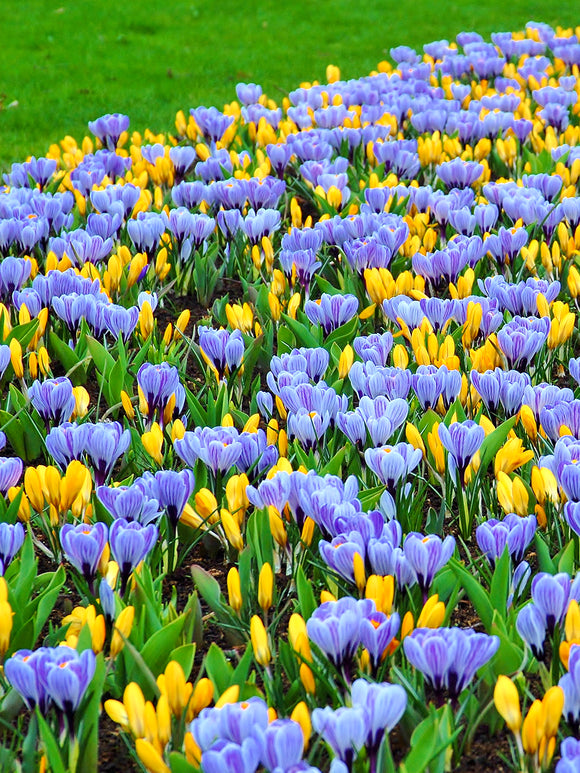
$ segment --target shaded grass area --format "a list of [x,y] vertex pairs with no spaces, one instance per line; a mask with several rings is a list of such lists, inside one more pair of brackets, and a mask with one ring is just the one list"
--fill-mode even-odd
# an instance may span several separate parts
[[323,79],[327,63],[340,65],[343,77],[360,77],[376,67],[392,46],[405,44],[420,48],[424,43],[443,38],[451,39],[461,30],[476,30],[488,38],[490,32],[520,29],[531,19],[569,26],[580,23],[577,3],[572,0],[512,0],[506,3],[440,2],[429,0],[390,0],[356,3],[340,0],[286,2],[279,0],[202,2],[177,0],[164,3],[147,0],[114,3],[109,0],[23,0],[4,0],[0,5],[0,40],[4,62],[0,74],[0,166],[6,167],[10,162],[45,153],[49,145],[69,133],[79,139],[87,133],[87,122],[107,112],[124,112],[131,117],[131,129],[162,131],[172,129],[176,111],[204,104],[222,105],[235,98],[234,85],[239,81],[260,82],[271,97],[277,100],[304,80]]

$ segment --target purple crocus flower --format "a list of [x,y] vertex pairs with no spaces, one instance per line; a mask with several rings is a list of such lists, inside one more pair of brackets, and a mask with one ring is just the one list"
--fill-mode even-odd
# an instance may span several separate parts
[[238,431],[234,428],[212,427],[196,427],[194,431],[186,431],[182,439],[175,439],[174,448],[179,457],[192,469],[199,458],[207,466],[214,476],[227,471],[236,464],[243,450]]
[[350,294],[338,295],[331,295],[324,293],[318,301],[306,301],[304,310],[311,323],[316,324],[320,324],[323,329],[325,335],[328,335],[334,330],[352,319],[356,314],[358,310],[358,300],[355,296]]
[[550,330],[550,319],[546,317],[540,318],[525,318],[516,316],[497,333],[498,344],[508,363],[508,368],[523,369],[528,367],[532,359],[539,353],[546,341]]
[[438,178],[449,188],[465,188],[471,186],[480,178],[483,173],[483,166],[476,162],[465,161],[458,157],[453,160],[441,163],[436,169]]
[[395,497],[397,487],[418,465],[423,457],[420,449],[416,449],[408,443],[401,442],[393,446],[385,446],[374,449],[366,449],[364,457],[367,465],[387,488],[391,496]]
[[531,589],[532,602],[541,613],[544,619],[547,630],[551,633],[557,624],[563,625],[570,601],[574,598],[577,602],[580,598],[580,575],[573,580],[564,572],[553,575],[540,571],[533,579]]
[[523,518],[515,514],[508,514],[502,522],[492,518],[478,526],[476,530],[476,540],[479,547],[489,561],[493,568],[506,549],[517,565],[522,561],[526,551],[534,536],[537,526],[536,515],[530,515]]
[[220,381],[223,380],[227,368],[230,373],[238,369],[242,362],[244,353],[244,340],[240,331],[236,330],[231,333],[224,329],[216,330],[212,328],[200,327],[199,332],[199,343],[202,353],[208,361],[216,370]]
[[458,472],[461,485],[463,486],[465,472],[473,457],[479,449],[485,437],[485,431],[480,425],[470,419],[463,422],[453,422],[448,428],[443,422],[439,424],[438,431],[439,437],[443,445],[448,450],[448,467],[453,480]]
[[[577,644],[573,644],[570,648],[568,664],[568,672],[561,677],[559,684],[564,693],[564,715],[567,722],[577,735],[580,724],[580,646]],[[577,764],[569,767],[571,771],[577,769]],[[576,751],[576,757],[580,756],[579,751]],[[560,766],[558,765],[556,770],[560,771]]]
[[221,139],[228,128],[234,121],[234,116],[226,115],[213,106],[208,108],[204,106],[190,109],[190,113],[193,117],[198,127],[206,140],[215,143]]
[[395,611],[390,617],[382,613],[377,611],[362,619],[360,623],[359,633],[362,645],[368,651],[372,668],[376,670],[379,666],[386,651],[389,646],[398,633],[400,628],[400,617]]
[[[580,739],[573,737],[568,737],[563,740],[559,748],[560,759],[557,763],[555,769],[555,773],[576,773],[580,768]],[[559,685],[563,687],[565,696],[564,711],[564,716],[576,735],[578,734],[578,728],[579,718],[577,718],[578,710],[580,706],[580,695],[572,688],[564,687],[561,680]],[[571,696],[569,704],[566,700],[567,690]]]
[[150,497],[144,486],[137,480],[132,486],[117,486],[111,487],[99,486],[96,491],[97,497],[108,511],[115,519],[122,518],[128,521],[136,521],[144,525],[157,521],[161,515],[159,501],[155,498]]
[[248,737],[239,744],[223,739],[218,740],[208,749],[202,753],[202,766],[204,773],[221,773],[225,770],[232,771],[236,773],[255,773],[259,765],[261,756],[261,744],[255,737]]
[[176,367],[165,362],[156,365],[149,363],[143,363],[137,374],[137,382],[145,398],[148,408],[148,418],[151,422],[157,410],[159,415],[163,421],[163,413],[171,396],[176,395],[180,388],[180,382],[179,373]]
[[12,256],[7,256],[0,261],[0,293],[5,300],[11,298],[13,292],[21,289],[30,276],[32,265],[29,260]]
[[544,649],[544,644],[547,631],[546,619],[541,610],[532,602],[523,607],[519,612],[516,621],[516,628],[519,635],[525,644],[530,648],[533,655],[537,660],[541,659]]
[[119,139],[122,133],[128,129],[130,121],[128,116],[117,113],[103,115],[94,121],[89,121],[88,126],[89,130],[110,150],[116,150]]
[[451,536],[447,536],[443,541],[439,536],[431,534],[426,536],[416,532],[411,532],[406,537],[403,544],[403,552],[406,559],[416,574],[419,586],[425,597],[437,572],[449,561],[455,550],[455,539]]
[[354,760],[366,742],[368,733],[365,710],[362,706],[352,707],[341,707],[335,710],[327,706],[323,708],[316,708],[312,713],[312,724],[314,729],[330,747],[337,758],[344,763],[344,770],[350,771]]
[[371,362],[380,367],[386,366],[393,343],[393,336],[389,331],[382,334],[375,333],[367,336],[356,337],[353,342],[353,348],[357,355],[365,362]]
[[76,526],[69,524],[63,525],[60,534],[61,545],[68,560],[85,579],[92,589],[100,560],[108,538],[108,529],[104,523],[98,522],[93,525],[87,524],[80,524]]
[[92,649],[87,649],[80,653],[75,649],[67,647],[56,647],[52,658],[44,662],[46,670],[42,678],[46,679],[47,692],[54,704],[67,719],[70,732],[74,734],[74,716],[94,675],[96,666],[96,657]]
[[114,521],[110,528],[109,539],[112,555],[119,565],[121,578],[121,594],[123,594],[131,572],[141,563],[153,548],[158,538],[158,528],[153,524],[143,526],[137,522],[130,522],[121,518]]
[[515,259],[523,247],[527,244],[529,236],[525,228],[509,229],[501,227],[496,235],[488,236],[484,243],[486,249],[495,259],[500,269],[507,263],[513,265]]
[[65,469],[72,460],[80,460],[85,451],[87,441],[91,426],[89,423],[82,424],[66,422],[58,426],[53,427],[48,434],[45,441],[46,448],[61,469]]
[[179,520],[188,501],[195,488],[195,477],[192,470],[186,469],[179,472],[168,470],[160,470],[155,475],[155,481],[158,493],[159,505],[165,509],[168,521],[172,529],[175,530]]
[[344,597],[335,602],[325,602],[318,607],[307,622],[307,631],[310,639],[337,668],[343,666],[348,668],[360,644],[360,620],[376,610],[374,602],[368,599],[356,600],[350,597]]
[[58,424],[69,421],[76,405],[72,382],[67,377],[63,376],[55,379],[47,379],[43,382],[35,380],[28,391],[32,405],[39,413],[47,425],[51,420]]
[[268,724],[268,707],[264,699],[254,696],[241,703],[235,703],[227,704],[220,708],[207,708],[202,710],[197,718],[189,725],[189,729],[203,753],[210,748],[218,739],[224,739],[240,746],[246,738],[254,738],[261,743]]
[[262,762],[267,770],[284,772],[301,762],[304,748],[304,736],[300,724],[290,719],[276,719],[268,725],[263,736],[263,743]]
[[429,685],[439,694],[445,691],[455,700],[475,677],[476,672],[494,656],[500,644],[499,638],[467,629],[454,627],[435,629],[417,629],[404,640],[404,652],[411,665],[421,671]]
[[18,522],[14,524],[4,523],[0,523],[0,576],[4,575],[6,569],[22,546],[24,541],[25,535],[24,529],[21,523]]
[[131,435],[129,430],[124,430],[119,422],[100,422],[96,424],[86,423],[85,450],[88,460],[94,469],[96,486],[103,485],[110,475],[117,461],[129,448],[131,441]]
[[5,495],[9,489],[17,485],[22,475],[23,469],[23,461],[18,457],[8,457],[4,458],[0,458],[0,492]]
[[352,707],[357,708],[362,708],[366,716],[366,722],[367,736],[365,745],[371,757],[377,755],[384,735],[392,730],[402,717],[405,711],[407,703],[407,694],[402,686],[385,682],[376,683],[370,682],[365,679],[358,679],[353,682],[351,689]]

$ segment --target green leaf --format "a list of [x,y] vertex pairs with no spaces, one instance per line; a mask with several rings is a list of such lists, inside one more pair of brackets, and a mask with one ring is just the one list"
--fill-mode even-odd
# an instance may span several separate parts
[[250,517],[247,524],[246,533],[247,543],[251,546],[253,550],[260,568],[266,563],[269,563],[271,567],[274,567],[273,548],[273,543],[269,520],[269,516],[266,510],[256,510]]
[[215,642],[211,644],[204,660],[204,667],[209,678],[212,682],[217,695],[221,695],[232,683],[232,679],[234,672],[232,667],[221,648]]
[[539,568],[541,572],[546,572],[550,574],[556,574],[556,568],[552,560],[549,546],[547,544],[539,532],[536,532],[534,541],[537,555]]
[[294,319],[288,315],[283,313],[281,316],[283,323],[288,327],[295,337],[298,346],[304,346],[310,348],[315,348],[319,346],[319,340],[310,330],[306,325]]
[[296,339],[294,335],[288,327],[281,325],[277,331],[278,355],[292,351],[292,349],[296,347]]
[[347,449],[346,445],[339,449],[339,450],[320,471],[319,475],[323,476],[329,474],[337,476],[340,472]]
[[565,572],[569,574],[573,573],[575,560],[574,556],[575,550],[575,544],[573,539],[555,556],[554,561],[557,561],[558,572]]
[[300,566],[296,573],[296,583],[297,593],[301,614],[305,621],[306,621],[310,618],[317,606],[311,581],[306,576],[302,566]]
[[485,438],[479,450],[481,460],[478,475],[480,479],[484,476],[490,463],[492,462],[499,450],[504,444],[510,431],[513,427],[517,417],[513,416],[505,421]]
[[359,326],[359,320],[357,314],[350,321],[342,325],[330,333],[324,343],[324,348],[330,351],[334,342],[342,349],[349,343],[352,341]]
[[51,773],[67,773],[59,745],[50,727],[37,707],[36,715],[38,723],[41,739],[45,749],[46,756],[49,761]]
[[191,673],[195,656],[196,647],[195,643],[187,643],[173,650],[170,654],[169,660],[177,661],[182,667],[187,681]]
[[197,565],[192,565],[191,570],[194,583],[199,592],[212,611],[216,612],[221,611],[224,607],[220,585],[212,575],[201,567]]
[[363,511],[367,512],[373,508],[379,500],[381,496],[386,489],[387,488],[383,485],[368,489],[360,493],[358,499],[359,497]]
[[172,773],[199,773],[199,768],[195,767],[188,763],[184,755],[178,752],[171,752],[169,756],[169,763]]
[[81,360],[75,350],[74,350],[53,331],[51,329],[49,336],[50,347],[62,365],[67,374],[75,386],[81,385],[86,382],[86,372],[85,368],[80,366]]
[[178,644],[187,616],[181,615],[152,635],[147,641],[141,651],[141,656],[153,675],[157,677],[165,668],[170,659],[171,652]]
[[106,375],[115,366],[115,360],[103,345],[91,336],[87,336],[87,346],[97,369],[102,375]]

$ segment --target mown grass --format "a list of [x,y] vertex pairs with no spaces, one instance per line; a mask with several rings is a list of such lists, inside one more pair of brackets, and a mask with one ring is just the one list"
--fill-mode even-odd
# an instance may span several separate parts
[[505,3],[445,2],[434,0],[388,0],[354,3],[347,0],[328,0],[287,3],[278,0],[205,2],[177,0],[167,3],[145,0],[114,3],[101,0],[24,0],[3,0],[0,9],[0,39],[3,63],[0,75],[0,166],[46,152],[49,144],[69,134],[81,139],[87,131],[87,122],[106,112],[127,112],[133,129],[167,130],[172,128],[176,111],[204,104],[221,106],[235,97],[234,86],[239,81],[258,81],[275,100],[304,80],[323,79],[327,63],[340,65],[344,77],[357,77],[371,71],[394,45],[405,44],[420,48],[424,43],[442,38],[452,39],[459,31],[475,29],[488,37],[491,31],[520,29],[529,19],[568,26],[580,23],[577,3],[572,0],[514,0]]

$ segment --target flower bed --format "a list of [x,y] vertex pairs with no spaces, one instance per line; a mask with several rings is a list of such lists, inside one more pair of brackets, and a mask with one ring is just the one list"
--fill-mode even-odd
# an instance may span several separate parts
[[303,84],[277,105],[256,84],[240,84],[225,111],[201,107],[177,115],[174,134],[129,133],[129,118],[115,113],[100,117],[79,145],[69,136],[42,158],[14,164],[0,193],[0,369],[2,376],[0,486],[0,616],[2,765],[8,769],[91,772],[110,759],[111,719],[144,770],[221,772],[529,770],[578,770],[580,714],[580,363],[576,314],[580,282],[580,149],[580,44],[575,33],[531,22],[522,33],[497,33],[489,44],[474,32],[424,46],[424,56],[400,46],[367,77],[345,82],[331,65],[327,84]]

